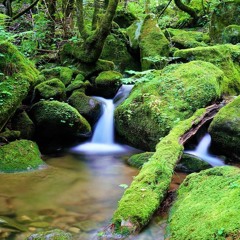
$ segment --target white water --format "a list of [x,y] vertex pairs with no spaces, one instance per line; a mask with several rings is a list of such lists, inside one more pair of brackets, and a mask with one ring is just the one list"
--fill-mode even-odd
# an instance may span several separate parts
[[208,150],[210,146],[211,142],[211,137],[207,132],[204,137],[201,140],[195,150],[189,151],[185,151],[185,153],[191,154],[196,156],[203,160],[204,161],[209,163],[210,165],[215,166],[223,166],[225,165],[222,159],[219,158],[210,154]]
[[95,127],[93,135],[91,141],[77,146],[71,149],[74,153],[96,154],[106,154],[121,153],[125,152],[127,148],[126,146],[115,143],[114,138],[114,112],[115,106],[121,103],[129,94],[133,86],[127,85],[123,85],[119,90],[114,99],[105,99],[101,97],[93,97],[102,103],[102,115],[98,121]]

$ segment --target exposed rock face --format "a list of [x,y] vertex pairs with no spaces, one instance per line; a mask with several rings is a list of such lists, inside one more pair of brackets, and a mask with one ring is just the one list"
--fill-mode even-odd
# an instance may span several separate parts
[[8,173],[13,172],[18,172],[31,170],[36,169],[40,166],[45,164],[44,163],[40,157],[40,153],[38,147],[34,142],[27,140],[17,140],[15,141],[0,147],[0,172],[4,172]]
[[212,140],[213,144],[220,153],[226,154],[226,155],[234,160],[236,160],[240,161],[240,105],[240,96],[238,96],[235,100],[223,107],[214,118],[209,128],[209,131],[212,137]]
[[240,190],[240,172],[239,168],[225,166],[227,167],[216,167],[214,168],[189,175],[181,185],[178,191],[177,199],[172,208],[169,215],[167,237],[174,240],[197,239],[239,239],[239,227],[240,217],[239,213],[240,209],[240,198],[239,194]]
[[155,145],[159,142],[159,138],[164,137],[178,122],[191,116],[198,109],[206,106],[217,99],[221,95],[221,84],[224,84],[226,78],[221,70],[210,63],[199,61],[194,61],[186,64],[177,64],[168,66],[161,71],[154,71],[147,74],[143,77],[139,79],[140,83],[135,85],[129,97],[120,105],[115,109],[115,118],[116,128],[119,134],[124,137],[126,141],[136,147],[147,150],[155,150]]
[[212,15],[211,21],[210,24],[210,30],[209,32],[211,40],[216,43],[223,43],[223,39],[222,36],[224,29],[230,25],[240,25],[240,17],[236,17],[240,15],[240,2],[239,0],[235,0],[235,1],[222,2],[217,6],[216,7]]
[[55,101],[41,101],[32,106],[30,114],[36,126],[36,135],[44,139],[53,139],[64,138],[62,139],[73,138],[82,135],[86,135],[91,132],[91,128],[89,124],[85,118],[81,116],[75,108],[66,103]]

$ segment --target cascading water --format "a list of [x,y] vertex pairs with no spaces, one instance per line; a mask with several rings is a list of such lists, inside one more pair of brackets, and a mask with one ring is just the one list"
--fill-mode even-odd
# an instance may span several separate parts
[[206,133],[199,143],[195,150],[189,151],[185,151],[185,153],[191,154],[198,157],[204,161],[208,162],[210,165],[215,166],[223,166],[225,165],[222,159],[219,158],[210,154],[208,150],[210,146],[211,142],[211,138],[210,134]]
[[121,153],[126,151],[126,146],[115,143],[114,138],[114,111],[115,107],[123,101],[129,94],[133,86],[131,85],[123,85],[119,90],[114,99],[105,99],[101,97],[94,97],[102,103],[102,115],[96,125],[94,131],[91,141],[77,146],[71,149],[74,153],[100,154],[104,154]]

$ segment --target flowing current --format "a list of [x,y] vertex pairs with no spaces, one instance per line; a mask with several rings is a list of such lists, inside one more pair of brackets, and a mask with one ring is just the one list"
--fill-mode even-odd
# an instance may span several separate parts
[[126,151],[126,146],[115,143],[114,136],[114,111],[115,107],[123,101],[129,94],[132,88],[132,85],[123,85],[119,90],[114,99],[105,99],[101,97],[93,97],[102,103],[102,114],[95,127],[93,135],[91,141],[77,146],[71,149],[74,153],[94,154],[104,154],[121,153]]
[[189,151],[185,151],[185,153],[191,154],[196,156],[203,160],[204,161],[208,162],[210,165],[215,166],[223,166],[225,165],[222,159],[219,158],[210,154],[209,152],[209,148],[211,144],[211,137],[209,133],[206,133],[199,143],[195,150]]

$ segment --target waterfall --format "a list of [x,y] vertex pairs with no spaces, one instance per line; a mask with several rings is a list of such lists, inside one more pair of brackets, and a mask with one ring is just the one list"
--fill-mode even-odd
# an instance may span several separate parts
[[210,165],[215,166],[223,166],[225,165],[222,159],[219,158],[210,154],[208,150],[210,146],[211,142],[211,138],[210,134],[206,133],[199,143],[195,150],[187,151],[184,152],[190,154],[191,154],[198,157],[204,161],[208,162]]
[[84,143],[72,148],[71,151],[76,153],[93,154],[103,154],[122,153],[127,150],[125,146],[115,143],[114,138],[114,111],[115,107],[123,101],[129,94],[133,86],[131,85],[123,85],[119,90],[114,99],[105,99],[101,97],[93,97],[102,103],[102,114],[95,126],[92,138],[89,142]]

